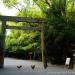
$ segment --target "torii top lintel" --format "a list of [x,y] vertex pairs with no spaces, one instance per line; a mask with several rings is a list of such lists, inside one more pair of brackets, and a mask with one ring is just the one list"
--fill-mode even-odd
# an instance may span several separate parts
[[10,21],[17,22],[21,22],[34,23],[46,23],[47,21],[43,18],[36,18],[24,17],[11,16],[0,16],[0,21]]

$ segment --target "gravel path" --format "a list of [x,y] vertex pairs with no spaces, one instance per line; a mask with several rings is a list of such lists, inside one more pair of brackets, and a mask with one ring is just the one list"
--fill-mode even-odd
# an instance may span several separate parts
[[[29,60],[21,60],[10,58],[5,58],[4,63],[5,61],[4,66],[4,68],[2,69],[0,69],[0,75],[75,75],[75,67],[73,70],[67,69],[63,66],[58,66],[49,64],[49,67],[46,69],[43,68],[43,66],[42,62],[33,61]],[[35,65],[35,69],[33,69],[35,70],[31,69],[31,65]],[[23,66],[19,69],[16,67],[18,66],[21,65]]]

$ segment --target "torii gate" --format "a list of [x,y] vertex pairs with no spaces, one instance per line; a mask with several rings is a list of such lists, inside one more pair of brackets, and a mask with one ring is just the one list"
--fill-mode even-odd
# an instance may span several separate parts
[[[42,56],[42,60],[44,67],[47,65],[46,60],[45,52],[46,52],[45,48],[44,37],[44,24],[47,23],[45,19],[40,18],[36,18],[22,17],[8,16],[0,16],[0,21],[2,22],[1,33],[1,38],[2,36],[0,43],[0,68],[3,68],[4,66],[4,56],[5,42],[5,35],[6,29],[14,29],[27,30],[37,30],[41,32],[41,46]],[[19,26],[9,26],[5,23],[8,21],[17,22],[21,22],[34,23],[38,23],[42,25],[39,27],[33,27]]]

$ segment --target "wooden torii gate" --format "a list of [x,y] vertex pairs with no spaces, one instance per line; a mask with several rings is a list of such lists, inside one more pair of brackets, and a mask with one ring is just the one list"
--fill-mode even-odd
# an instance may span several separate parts
[[[5,35],[6,29],[14,29],[27,30],[37,30],[41,32],[41,46],[42,56],[42,60],[44,67],[47,65],[46,61],[45,50],[46,52],[45,48],[44,37],[44,25],[46,22],[46,20],[41,18],[36,18],[22,17],[8,16],[0,16],[0,21],[2,22],[1,33],[0,47],[0,68],[3,68],[4,66],[4,56],[5,42]],[[17,22],[21,22],[34,23],[38,23],[42,25],[39,27],[33,27],[19,26],[9,26],[5,23],[8,21]]]

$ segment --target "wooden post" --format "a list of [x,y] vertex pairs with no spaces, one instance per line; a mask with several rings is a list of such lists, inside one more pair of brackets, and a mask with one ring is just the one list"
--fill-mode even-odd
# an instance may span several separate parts
[[5,46],[4,48],[5,42],[5,29],[6,21],[2,21],[1,33],[0,44],[0,68],[3,68],[4,64],[4,50]]
[[41,44],[42,56],[42,61],[45,69],[47,67],[46,54],[45,46],[44,39],[44,26],[41,26]]

